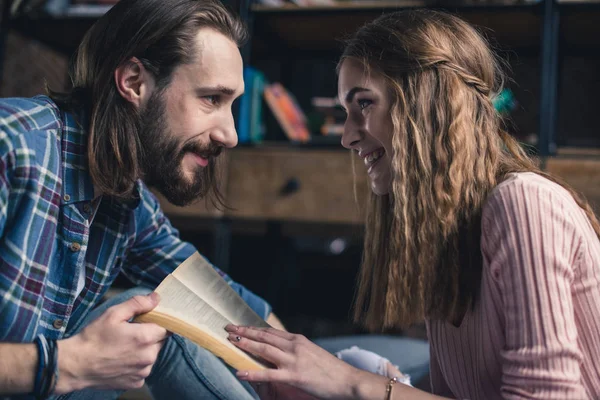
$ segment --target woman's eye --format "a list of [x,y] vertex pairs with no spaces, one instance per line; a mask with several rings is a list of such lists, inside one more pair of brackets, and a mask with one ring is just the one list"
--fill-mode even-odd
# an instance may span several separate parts
[[363,99],[359,99],[361,100],[357,100],[357,102],[361,110],[363,110],[369,106],[373,103],[371,100]]

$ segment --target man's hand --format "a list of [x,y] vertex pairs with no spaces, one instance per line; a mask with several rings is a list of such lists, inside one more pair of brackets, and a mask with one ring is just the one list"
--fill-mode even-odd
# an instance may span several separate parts
[[62,394],[86,388],[127,390],[143,386],[145,378],[149,375],[165,340],[169,333],[163,328],[155,324],[140,324],[127,322],[133,317],[150,311],[156,307],[159,301],[158,295],[153,293],[147,296],[136,296],[123,303],[110,308],[81,332],[71,338],[63,340],[58,343],[60,375],[55,394]]

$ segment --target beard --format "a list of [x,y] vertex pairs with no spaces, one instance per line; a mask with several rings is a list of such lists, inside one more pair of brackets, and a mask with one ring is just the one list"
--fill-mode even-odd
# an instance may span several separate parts
[[[197,143],[180,141],[169,130],[166,117],[166,106],[160,91],[155,91],[140,114],[140,140],[143,152],[141,163],[145,183],[149,186],[154,187],[171,203],[178,206],[188,205],[194,201],[214,194],[218,203],[221,197],[216,184],[217,158],[222,148],[216,145],[202,146]],[[190,179],[183,170],[182,162],[184,157],[189,151],[209,160],[206,167],[197,166]]]

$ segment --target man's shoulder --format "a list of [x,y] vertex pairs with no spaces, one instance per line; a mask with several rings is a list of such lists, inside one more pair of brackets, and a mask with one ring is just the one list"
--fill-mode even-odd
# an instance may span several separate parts
[[29,98],[4,98],[0,99],[0,133],[5,137],[25,134],[34,131],[44,131],[54,129],[60,129],[63,124],[58,106],[48,96],[36,96]]
[[155,212],[161,208],[160,203],[157,197],[149,187],[141,180],[137,180],[135,190],[137,199],[133,202],[138,210],[142,212]]

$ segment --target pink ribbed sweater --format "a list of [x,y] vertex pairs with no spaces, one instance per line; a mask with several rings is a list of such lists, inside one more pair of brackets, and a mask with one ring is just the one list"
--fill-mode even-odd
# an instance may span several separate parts
[[457,399],[562,399],[600,399],[600,243],[585,215],[565,189],[533,172],[513,175],[494,190],[483,209],[481,246],[484,262],[480,299],[473,311],[467,313],[459,328],[443,321],[429,320],[427,326],[431,349],[431,380],[434,393]]

